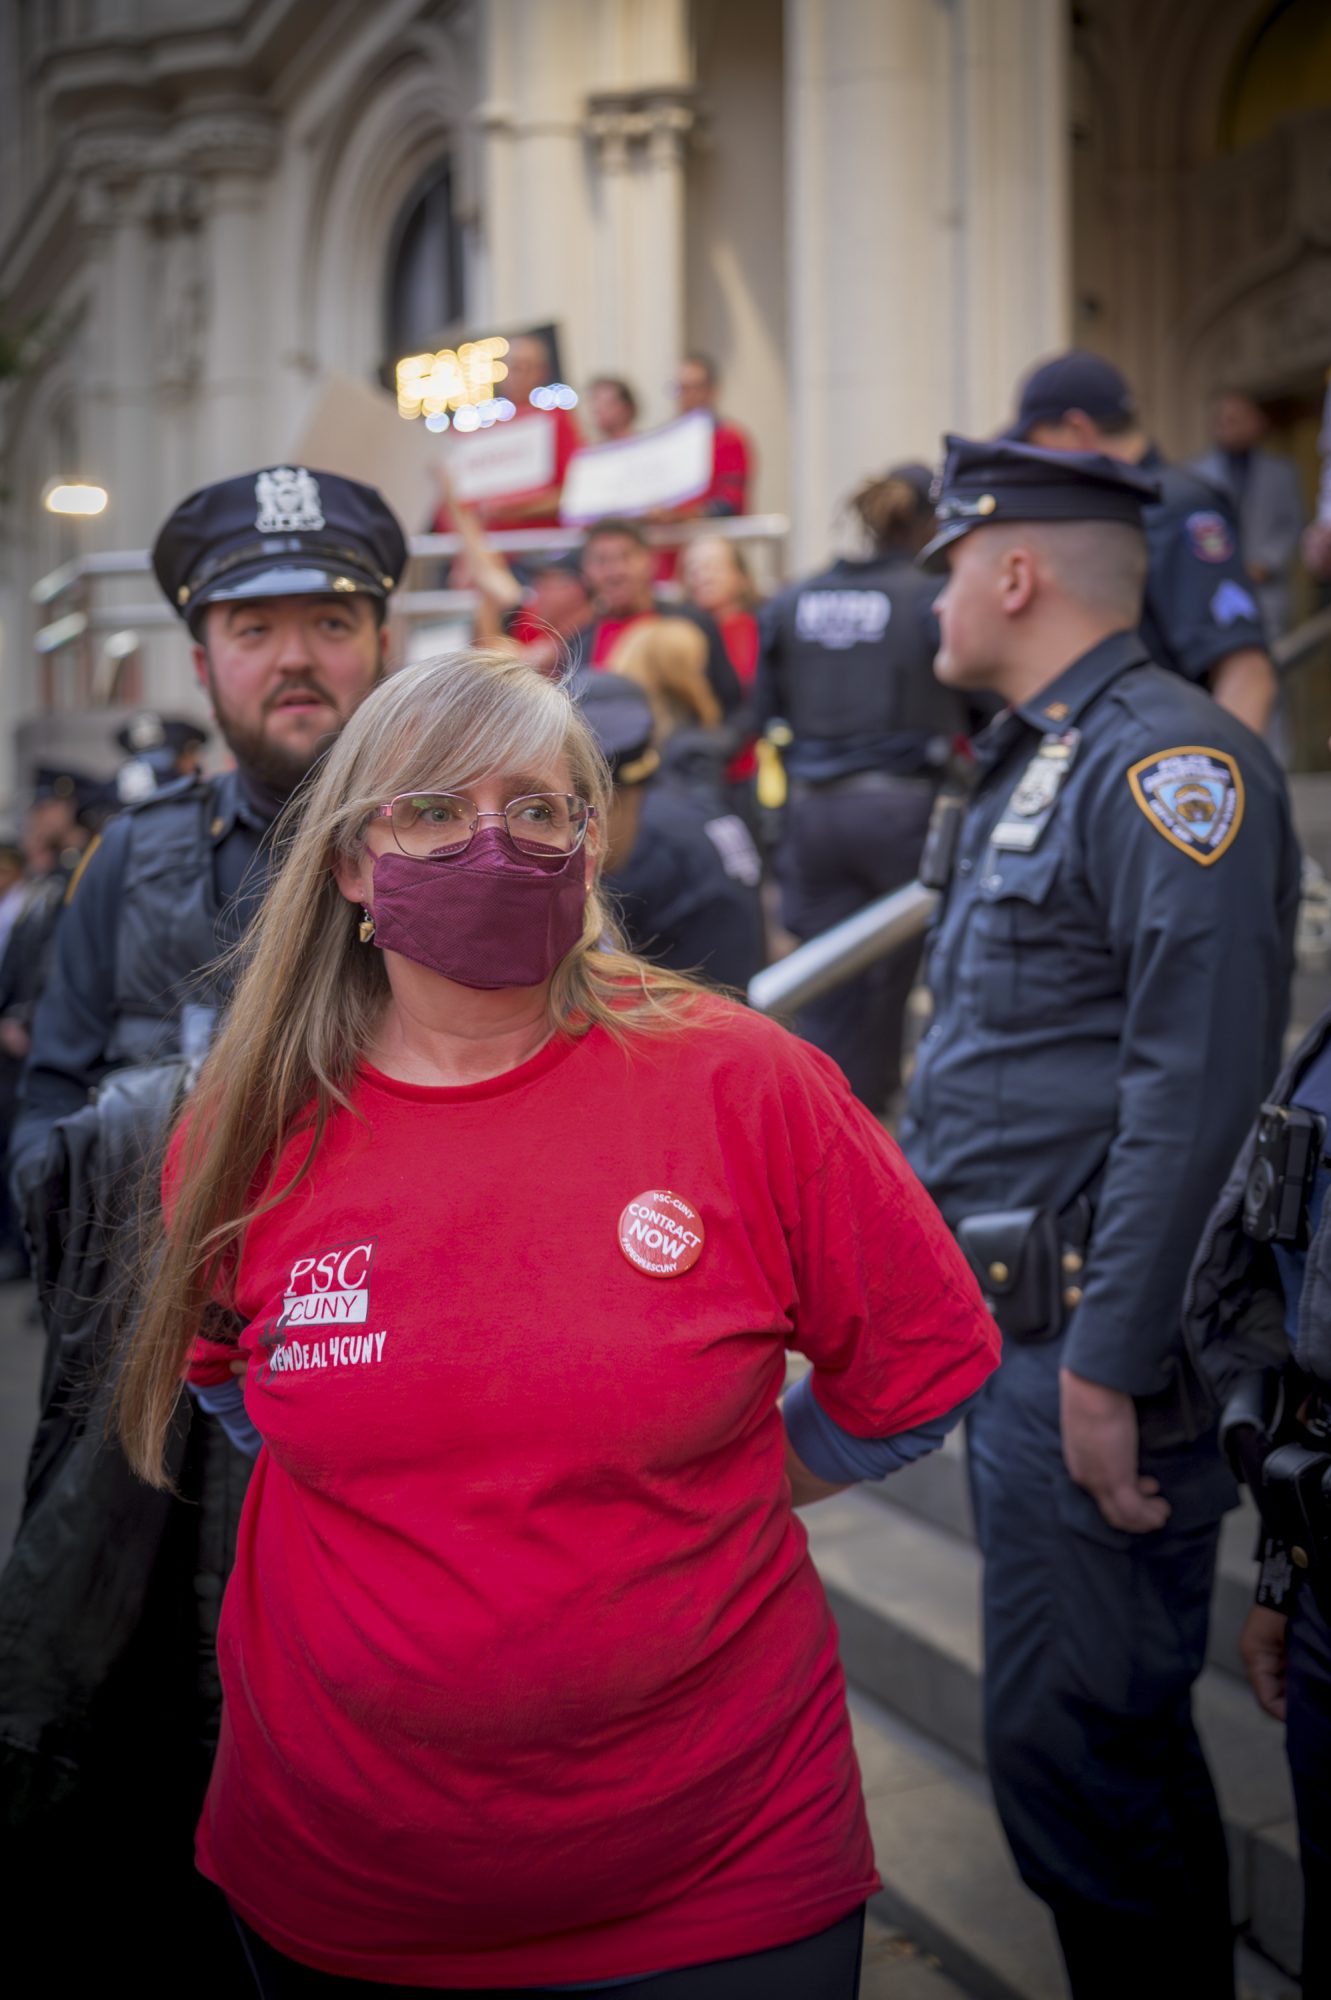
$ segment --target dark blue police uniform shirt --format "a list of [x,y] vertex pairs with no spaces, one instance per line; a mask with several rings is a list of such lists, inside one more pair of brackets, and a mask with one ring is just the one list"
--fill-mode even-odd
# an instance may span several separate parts
[[[132,820],[154,810],[150,802],[138,813],[109,821],[59,921],[50,979],[35,1015],[31,1054],[23,1077],[21,1106],[11,1134],[9,1167],[18,1177],[42,1161],[52,1124],[87,1103],[88,1094],[112,1066],[106,1058],[115,1018],[117,936]],[[208,781],[212,811],[209,820],[210,859],[219,906],[219,947],[240,937],[257,910],[268,880],[266,837],[280,803],[265,798],[235,769]]]
[[1228,499],[1194,472],[1170,465],[1152,447],[1136,468],[1153,476],[1161,483],[1161,499],[1143,508],[1143,524],[1148,546],[1148,572],[1140,634],[1151,658],[1185,678],[1202,684],[1223,659],[1240,650],[1266,647],[1266,638],[1252,584],[1238,554],[1238,538]]
[[[1263,743],[1200,690],[1150,663],[1136,634],[1105,639],[1019,710],[1007,711],[976,741],[981,775],[962,833],[956,871],[935,925],[927,971],[936,1013],[918,1054],[901,1142],[950,1225],[975,1212],[1039,1205],[1061,1211],[1099,1180],[1092,1243],[1063,1358],[1088,1378],[1143,1397],[1167,1388],[1187,1271],[1211,1203],[1277,1068],[1292,964],[1300,864],[1282,776]],[[1075,762],[1031,851],[1003,851],[990,841],[1046,732],[1079,731]]]
[[625,866],[604,880],[634,950],[678,972],[700,970],[713,982],[743,990],[765,961],[764,932],[759,890],[762,863],[747,828],[737,815],[709,811],[684,783],[665,773],[651,782],[643,806],[637,842]]

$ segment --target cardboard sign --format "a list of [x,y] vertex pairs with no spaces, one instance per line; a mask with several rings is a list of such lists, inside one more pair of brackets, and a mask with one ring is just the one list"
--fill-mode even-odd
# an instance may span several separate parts
[[554,416],[544,412],[532,412],[472,433],[448,432],[445,447],[449,469],[459,499],[465,502],[494,502],[522,498],[554,484],[556,455],[556,428]]
[[712,478],[714,421],[707,411],[695,411],[652,431],[576,451],[570,459],[563,488],[560,512],[562,522],[580,526],[608,516],[632,516],[686,503],[705,492]]
[[325,380],[287,457],[287,463],[330,471],[375,486],[391,506],[408,536],[428,530],[439,504],[439,490],[432,470],[438,460],[438,441],[419,423],[404,420],[398,413],[395,398],[383,390],[344,375],[332,374]]

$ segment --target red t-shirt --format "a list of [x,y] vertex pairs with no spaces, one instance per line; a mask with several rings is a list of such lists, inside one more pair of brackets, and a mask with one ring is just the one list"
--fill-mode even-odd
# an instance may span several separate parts
[[[733,516],[744,515],[748,510],[748,492],[752,469],[753,450],[746,433],[737,426],[717,419],[714,426],[712,471],[708,487],[696,500],[682,505],[678,511],[682,516],[691,517],[708,513],[720,513]],[[676,547],[660,551],[656,573],[656,581],[672,580],[677,572],[680,550]]]
[[[325,1973],[395,1984],[489,1987],[610,1980],[755,1951],[815,1933],[858,1906],[877,1886],[832,1622],[784,1476],[780,1396],[787,1344],[812,1356],[819,1403],[857,1435],[892,1434],[955,1407],[994,1367],[997,1338],[952,1239],[897,1151],[828,1060],[762,1018],[710,1001],[687,1032],[618,1046],[598,1028],[578,1043],[558,1038],[514,1072],[464,1088],[418,1088],[363,1070],[303,1186],[251,1226],[235,1280],[249,1412],[264,1440],[247,1497],[218,1639],[226,1709],[198,1841],[199,1867],[278,1950]],[[620,1246],[626,1210],[674,1191],[701,1217],[702,1254],[668,1279],[640,1270]]]
[[624,618],[610,619],[602,618],[597,620],[592,629],[592,642],[588,665],[600,670],[606,666],[617,642],[623,634],[645,619],[658,615],[653,610]]
[[712,478],[702,502],[704,511],[711,511],[717,502],[723,503],[726,511],[734,515],[745,515],[748,510],[748,489],[751,472],[751,446],[745,433],[737,426],[717,419],[714,432]]
[[[757,619],[751,612],[739,611],[718,619],[724,645],[742,687],[747,690],[756,678],[759,637]],[[744,783],[755,775],[757,767],[756,749],[751,741],[726,767],[726,777],[732,783]]]

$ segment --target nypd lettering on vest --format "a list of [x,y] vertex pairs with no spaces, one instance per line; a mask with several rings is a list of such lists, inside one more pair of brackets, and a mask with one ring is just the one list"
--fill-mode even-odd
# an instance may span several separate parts
[[881,639],[887,628],[891,613],[891,602],[886,593],[878,590],[820,590],[801,593],[796,603],[796,631],[801,639],[832,650],[844,650],[856,644],[873,643]]

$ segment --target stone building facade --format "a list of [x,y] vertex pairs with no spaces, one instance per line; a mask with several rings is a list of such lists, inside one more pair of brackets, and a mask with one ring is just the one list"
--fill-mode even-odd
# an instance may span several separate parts
[[[88,700],[87,665],[37,660],[32,584],[69,558],[144,546],[171,502],[200,482],[286,455],[330,375],[385,381],[407,337],[556,323],[563,375],[576,384],[607,368],[638,385],[649,421],[666,415],[669,372],[685,346],[714,352],[724,373],[724,405],[758,440],[757,506],[790,515],[792,565],[826,547],[840,498],[867,472],[898,456],[935,456],[941,431],[996,427],[1030,361],[1076,336],[1123,363],[1166,447],[1197,447],[1211,388],[1235,380],[1267,397],[1308,459],[1317,386],[1331,352],[1331,44],[1318,0],[628,0],[35,0],[0,3],[0,333],[19,343],[20,370],[0,383],[0,738],[33,710]],[[98,520],[61,522],[40,506],[47,480],[78,471],[112,496]],[[186,695],[182,647],[150,647],[143,696],[179,703]],[[127,624],[147,587],[121,584]]]

